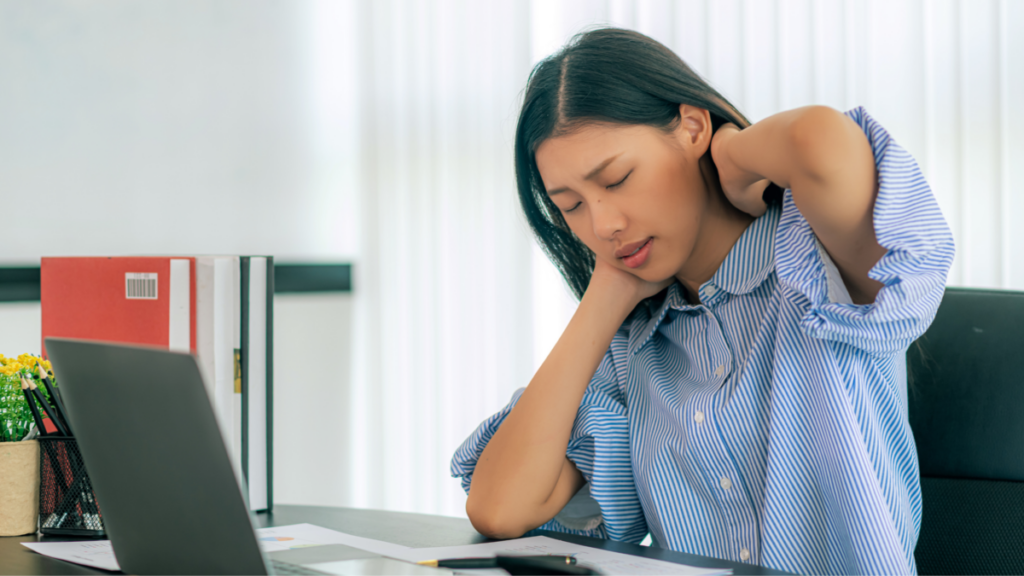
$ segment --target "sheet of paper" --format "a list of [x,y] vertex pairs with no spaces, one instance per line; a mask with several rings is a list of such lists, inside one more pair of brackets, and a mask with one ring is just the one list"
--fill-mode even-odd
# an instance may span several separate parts
[[309,524],[297,524],[286,526],[257,529],[257,537],[262,548],[266,553],[291,549],[332,544],[342,544],[390,557],[407,552],[412,548],[382,541],[352,535]]
[[[262,549],[266,552],[271,552],[296,548],[334,544],[342,544],[392,557],[408,552],[410,548],[377,540],[359,537],[309,524],[294,525],[257,529],[256,534]],[[77,542],[25,542],[21,544],[40,554],[60,560],[101,569],[115,571],[120,570],[109,540],[93,540]]]
[[666,575],[705,576],[731,574],[731,570],[702,568],[613,552],[585,546],[541,536],[462,546],[410,549],[398,558],[415,562],[434,559],[470,557],[486,557],[498,554],[551,555],[574,556],[579,564],[594,568],[606,575]]
[[23,545],[40,554],[53,558],[81,565],[112,571],[121,570],[115,557],[109,540],[91,540],[93,541],[69,542],[22,542]]
[[[256,529],[257,537],[264,552],[271,552],[296,548],[332,544],[343,544],[398,559],[414,562],[431,559],[493,556],[499,553],[540,555],[547,554],[577,557],[578,563],[593,567],[606,575],[663,575],[710,576],[730,573],[732,571],[701,568],[612,552],[544,537],[534,537],[462,546],[417,549],[352,535],[309,524]],[[22,542],[23,545],[45,556],[78,564],[111,571],[120,570],[109,540],[75,542]],[[488,571],[466,571],[481,574]]]

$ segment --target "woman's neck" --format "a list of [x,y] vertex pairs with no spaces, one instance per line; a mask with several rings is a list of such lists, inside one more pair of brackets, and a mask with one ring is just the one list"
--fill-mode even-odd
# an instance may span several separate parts
[[715,274],[739,238],[754,220],[752,216],[735,208],[727,199],[721,189],[716,171],[711,163],[710,156],[706,156],[699,161],[707,193],[708,203],[701,221],[697,239],[690,257],[680,271],[676,274],[676,278],[686,290],[688,299],[691,304],[699,304],[698,288]]

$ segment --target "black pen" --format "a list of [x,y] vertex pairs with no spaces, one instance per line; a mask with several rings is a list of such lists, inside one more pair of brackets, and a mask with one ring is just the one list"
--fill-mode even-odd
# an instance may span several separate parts
[[33,395],[36,396],[47,415],[54,424],[61,436],[69,436],[68,431],[63,421],[57,414],[54,408],[51,407],[43,395],[38,389],[33,380],[29,377],[22,375],[23,382],[28,385]]
[[536,575],[540,574],[551,575],[589,575],[600,574],[600,572],[585,566],[576,565],[568,560],[572,557],[556,556],[528,557],[518,556],[506,556],[498,555],[496,558],[497,566],[512,575]]
[[56,388],[52,383],[47,372],[40,361],[36,363],[40,379],[43,383],[58,414],[63,421],[67,430],[67,436],[73,436],[70,426],[70,422],[67,416],[67,412],[64,406],[61,398],[58,394]]
[[458,558],[428,560],[417,562],[421,565],[449,568],[461,568],[465,569],[482,568],[495,568],[500,566],[499,559],[514,558],[524,560],[538,560],[542,561],[568,565],[574,565],[576,561],[575,557],[567,556],[536,555],[534,556],[508,556],[492,557]]

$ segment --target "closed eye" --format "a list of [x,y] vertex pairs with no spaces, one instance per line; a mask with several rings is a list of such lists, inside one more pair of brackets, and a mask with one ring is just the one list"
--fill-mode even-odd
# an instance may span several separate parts
[[566,213],[569,213],[575,211],[582,203],[583,202],[578,202],[571,208],[563,211]]
[[632,170],[626,174],[621,180],[613,184],[606,186],[606,189],[611,189],[616,188],[622,185],[630,175],[632,172]]

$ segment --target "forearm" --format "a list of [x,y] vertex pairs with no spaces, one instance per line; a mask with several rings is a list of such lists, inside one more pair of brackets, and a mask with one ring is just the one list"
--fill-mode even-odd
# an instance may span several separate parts
[[822,158],[809,158],[814,148],[828,144],[821,141],[828,137],[830,131],[825,127],[812,135],[818,138],[817,142],[808,142],[808,132],[815,132],[815,125],[825,122],[833,125],[841,114],[835,111],[821,107],[804,107],[775,114],[756,123],[739,132],[728,141],[728,159],[735,168],[743,172],[749,185],[766,178],[783,188],[793,188],[794,181],[806,180],[806,176],[821,176],[814,161]]
[[512,534],[530,529],[552,518],[571,496],[563,474],[568,474],[566,452],[575,418],[584,393],[620,325],[632,308],[631,302],[608,291],[588,290],[572,319],[553,349],[481,455],[474,472],[466,509],[474,525],[489,535]]

